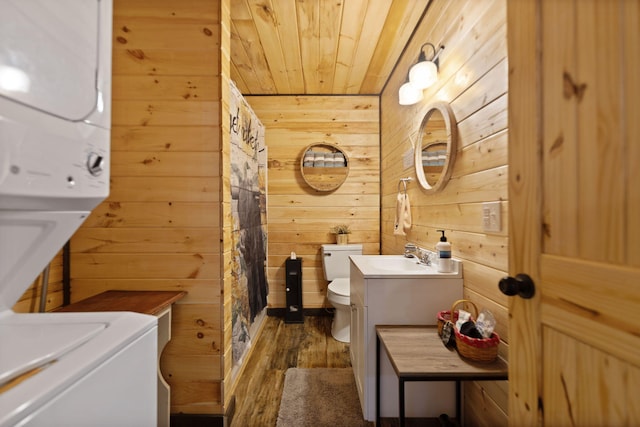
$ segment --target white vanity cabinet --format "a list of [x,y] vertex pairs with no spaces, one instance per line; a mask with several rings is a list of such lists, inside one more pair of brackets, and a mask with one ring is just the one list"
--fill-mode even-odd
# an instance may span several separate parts
[[[408,268],[393,268],[395,258],[400,266],[408,260],[396,255],[351,255],[350,280],[351,326],[350,355],[364,417],[367,421],[375,421],[376,360],[376,325],[437,325],[437,312],[450,308],[455,300],[462,298],[462,264],[454,259],[454,273],[437,273],[435,267],[423,266]],[[453,382],[411,382],[406,384],[406,417],[438,417],[441,413],[455,414],[455,386]],[[398,382],[387,356],[383,353],[381,361],[381,417],[398,417]]]
[[350,332],[350,357],[354,373],[357,388],[361,404],[364,400],[365,357],[365,323],[367,318],[366,311],[366,306],[363,305],[362,293],[353,293],[353,280],[349,279],[351,288],[350,295],[351,313]]

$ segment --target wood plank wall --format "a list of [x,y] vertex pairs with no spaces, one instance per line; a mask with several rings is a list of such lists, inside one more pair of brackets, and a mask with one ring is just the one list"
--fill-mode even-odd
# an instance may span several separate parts
[[[266,128],[266,144],[268,152],[268,278],[270,289],[268,308],[286,308],[284,263],[292,251],[303,258],[303,308],[331,307],[326,298],[327,283],[324,278],[320,253],[321,244],[335,243],[335,237],[329,230],[336,224],[348,224],[352,232],[349,237],[350,243],[363,243],[363,253],[378,254],[380,245],[379,150],[379,98],[375,96],[247,96],[246,98]],[[322,142],[337,145],[346,153],[350,161],[349,176],[340,188],[332,192],[319,192],[309,187],[303,180],[300,169],[301,156],[308,145]]]
[[171,386],[171,413],[222,414],[222,357],[224,349],[222,316],[221,245],[221,203],[220,3],[201,0],[154,0],[114,0],[111,190],[109,198],[97,208],[73,237],[71,243],[72,303],[107,289],[164,290],[186,290],[189,294],[175,306],[171,341],[166,347],[161,360],[162,370]]
[[[439,236],[436,229],[445,229],[452,245],[453,255],[464,262],[464,295],[480,308],[487,308],[497,317],[497,330],[503,340],[499,353],[506,358],[508,341],[506,297],[498,291],[497,282],[508,270],[508,224],[507,151],[508,147],[507,104],[508,75],[505,0],[459,1],[434,0],[401,59],[381,97],[382,254],[402,253],[405,242],[412,242],[433,250]],[[457,120],[459,131],[459,146],[451,180],[439,194],[427,194],[418,185],[413,165],[404,168],[403,156],[412,152],[412,142],[417,140],[419,127],[430,101],[445,101],[450,103]],[[507,382],[476,382],[465,385],[465,426],[492,426],[507,425]],[[424,100],[412,106],[399,106],[397,89],[404,83],[411,65],[416,62],[420,47],[425,42],[446,46],[440,57],[439,82],[424,92]],[[413,227],[406,237],[393,236],[393,227],[398,179],[409,176],[415,179],[408,186],[413,216]],[[502,227],[499,233],[484,233],[482,225],[482,202],[501,202]]]

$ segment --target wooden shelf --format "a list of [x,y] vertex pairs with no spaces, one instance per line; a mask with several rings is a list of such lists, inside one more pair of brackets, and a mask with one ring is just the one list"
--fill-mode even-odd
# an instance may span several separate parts
[[93,312],[116,311],[129,311],[153,315],[159,314],[172,304],[184,297],[187,293],[183,291],[120,291],[110,290],[55,310],[57,312]]

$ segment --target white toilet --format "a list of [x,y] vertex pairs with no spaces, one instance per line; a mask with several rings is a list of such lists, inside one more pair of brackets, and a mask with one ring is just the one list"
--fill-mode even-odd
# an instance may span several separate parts
[[333,337],[337,340],[346,343],[350,342],[350,264],[349,255],[362,255],[362,244],[356,244],[340,245],[332,244],[324,244],[322,248],[323,269],[326,280],[330,282],[328,286],[327,297],[329,301],[335,309],[331,332]]

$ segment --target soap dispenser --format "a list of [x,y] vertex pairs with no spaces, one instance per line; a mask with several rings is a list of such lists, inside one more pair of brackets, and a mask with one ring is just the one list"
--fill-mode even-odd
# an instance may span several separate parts
[[437,256],[438,260],[438,266],[437,268],[438,272],[447,273],[452,272],[451,245],[447,240],[445,234],[445,230],[436,230],[442,233],[440,240],[436,245]]

